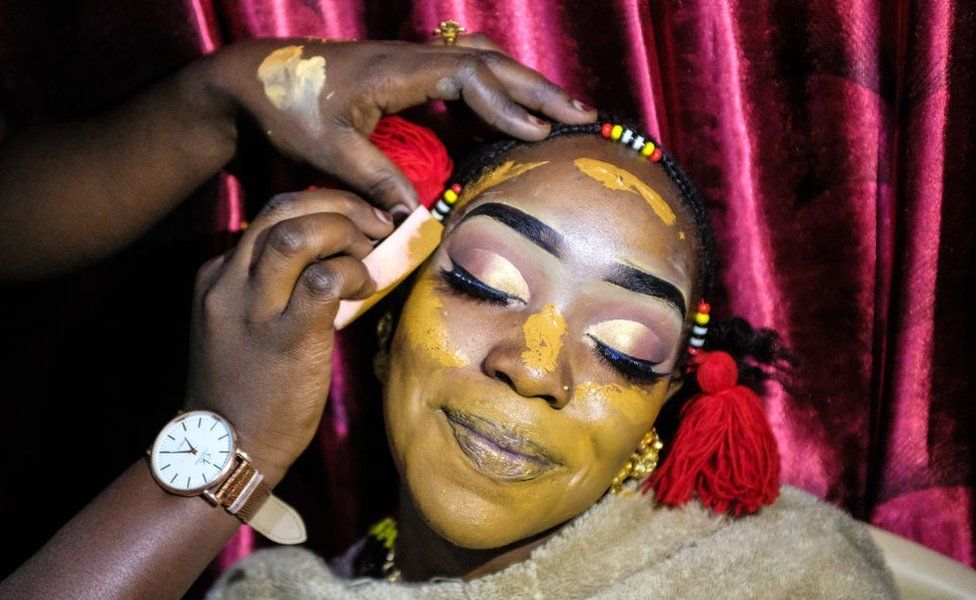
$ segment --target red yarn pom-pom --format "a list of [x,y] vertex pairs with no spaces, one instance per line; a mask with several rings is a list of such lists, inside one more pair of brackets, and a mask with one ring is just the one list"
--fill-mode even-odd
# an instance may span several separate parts
[[759,398],[751,389],[737,384],[738,375],[735,361],[728,353],[720,352],[701,352],[691,360],[697,365],[697,378],[702,392],[693,397],[681,410],[681,423],[668,455],[659,469],[641,484],[645,494],[653,487],[657,502],[673,506],[685,503],[696,493],[703,504],[718,513],[727,513],[739,516],[755,512],[764,505],[772,504],[778,495],[780,482],[780,464],[777,444]]
[[380,149],[404,174],[412,183],[417,193],[420,203],[429,208],[437,201],[453,169],[453,164],[444,146],[434,132],[429,129],[406,120],[398,116],[381,117],[369,140]]

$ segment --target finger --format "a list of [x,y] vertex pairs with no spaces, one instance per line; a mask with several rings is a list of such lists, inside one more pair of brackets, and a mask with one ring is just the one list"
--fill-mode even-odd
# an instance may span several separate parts
[[255,320],[263,321],[277,317],[284,311],[303,271],[311,264],[337,254],[346,254],[359,260],[365,257],[372,249],[370,242],[351,219],[336,213],[314,213],[281,221],[270,227],[255,263],[250,283],[251,290],[250,313]]
[[470,108],[490,125],[509,135],[529,141],[540,141],[548,135],[551,127],[547,122],[531,114],[513,100],[504,86],[480,57],[474,54],[461,54],[456,57],[458,65],[453,75],[438,82],[438,91],[445,94],[445,99],[450,99],[453,85]]
[[288,305],[284,317],[291,327],[308,328],[315,332],[324,332],[332,328],[340,299],[362,299],[368,297],[375,291],[375,285],[362,261],[350,256],[340,256],[314,263],[305,268]]
[[597,117],[597,110],[572,97],[564,90],[538,72],[522,64],[498,50],[479,50],[479,55],[482,61],[505,87],[512,99],[524,106],[558,121],[571,124],[586,124],[594,122]]
[[411,182],[367,137],[352,127],[336,132],[335,147],[341,150],[331,154],[328,162],[344,182],[365,195],[377,205],[389,211],[395,217],[401,217],[413,211],[418,205],[417,194]]
[[596,109],[572,97],[560,87],[546,78],[538,72],[518,62],[486,35],[479,33],[458,35],[454,45],[448,47],[441,37],[430,44],[446,48],[462,48],[474,51],[502,83],[516,102],[534,111],[539,112],[559,121],[572,124],[584,124],[594,122],[597,117]]
[[258,255],[255,249],[260,247],[270,227],[276,223],[291,218],[314,213],[337,213],[348,218],[366,235],[374,239],[381,239],[392,233],[393,227],[392,219],[390,215],[372,206],[351,192],[321,189],[301,192],[279,194],[271,198],[245,232],[234,251],[229,268],[234,269],[237,275],[243,277],[251,270]]
[[428,44],[434,46],[469,48],[481,50],[489,50],[499,52],[507,56],[511,56],[506,52],[485,34],[479,32],[462,34],[456,37],[455,42],[452,46],[447,46],[446,42],[443,37],[439,36],[431,40]]
[[219,255],[205,262],[198,270],[196,276],[194,290],[197,297],[201,297],[206,290],[213,286],[221,271],[221,267],[225,264],[226,255]]

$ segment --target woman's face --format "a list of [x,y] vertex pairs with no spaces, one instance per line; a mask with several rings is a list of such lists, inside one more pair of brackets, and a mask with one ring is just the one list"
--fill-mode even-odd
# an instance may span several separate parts
[[698,248],[695,226],[661,167],[641,158],[637,152],[596,137],[572,136],[515,151],[465,191],[447,229],[442,245],[421,272],[404,308],[393,344],[384,405],[388,438],[400,474],[425,521],[445,539],[466,548],[495,548],[532,536],[580,514],[600,498],[650,427],[673,386],[669,377],[680,354],[694,286]]

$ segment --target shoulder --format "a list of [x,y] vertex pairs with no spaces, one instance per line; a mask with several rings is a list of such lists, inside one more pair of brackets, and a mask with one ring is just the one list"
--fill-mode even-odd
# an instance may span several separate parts
[[[639,584],[680,597],[720,598],[745,597],[861,598],[897,598],[893,580],[881,554],[864,526],[846,513],[796,488],[784,486],[777,501],[753,515],[738,519],[726,519],[722,526],[677,548],[663,560],[613,585],[620,592]],[[682,507],[678,509],[660,509],[662,513],[700,510]]]

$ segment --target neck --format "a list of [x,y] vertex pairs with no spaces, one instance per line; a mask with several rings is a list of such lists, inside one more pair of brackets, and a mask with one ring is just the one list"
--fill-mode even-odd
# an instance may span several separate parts
[[466,580],[487,575],[528,559],[533,549],[541,545],[562,528],[564,523],[546,531],[499,548],[487,549],[470,549],[455,545],[432,530],[420,514],[405,485],[401,485],[395,561],[403,580],[412,582],[427,581],[434,577],[460,578]]

